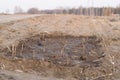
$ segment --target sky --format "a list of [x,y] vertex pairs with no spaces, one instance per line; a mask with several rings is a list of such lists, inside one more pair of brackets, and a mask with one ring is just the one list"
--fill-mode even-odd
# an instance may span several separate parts
[[80,6],[86,7],[93,6],[98,7],[107,6],[111,6],[116,7],[119,3],[120,5],[120,0],[0,0],[0,12],[8,12],[13,13],[14,11],[15,6],[19,6],[24,10],[22,11],[27,11],[29,8],[34,7],[38,8],[39,10],[50,9],[60,8],[61,7],[66,8],[70,8],[74,7],[76,8]]

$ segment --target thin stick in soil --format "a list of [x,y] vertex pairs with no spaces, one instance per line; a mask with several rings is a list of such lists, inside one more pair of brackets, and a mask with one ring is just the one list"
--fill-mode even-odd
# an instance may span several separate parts
[[13,43],[12,48],[12,57],[15,57],[16,55],[16,47]]

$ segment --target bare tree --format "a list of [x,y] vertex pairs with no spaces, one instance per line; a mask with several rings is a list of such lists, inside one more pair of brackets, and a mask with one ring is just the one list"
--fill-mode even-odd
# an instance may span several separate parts
[[23,13],[23,9],[19,6],[15,6],[14,11],[15,14],[19,14]]
[[36,8],[31,8],[26,12],[29,14],[39,14],[41,12]]

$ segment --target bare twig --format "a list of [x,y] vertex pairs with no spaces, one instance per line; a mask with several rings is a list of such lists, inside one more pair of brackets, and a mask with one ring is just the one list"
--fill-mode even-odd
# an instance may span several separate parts
[[34,59],[35,55],[35,50],[33,50],[32,56]]
[[63,57],[64,53],[64,50],[67,44],[67,43],[66,39],[63,44],[64,44],[61,50],[61,54]]
[[12,51],[8,45],[7,47],[9,51],[9,52],[13,52]]
[[98,76],[94,78],[91,79],[94,80],[95,80],[102,77],[111,76],[113,74],[111,73],[109,74]]
[[65,46],[67,45],[65,44],[64,44],[61,50],[61,55],[63,55]]
[[12,57],[15,57],[16,55],[16,47],[13,43],[12,48]]

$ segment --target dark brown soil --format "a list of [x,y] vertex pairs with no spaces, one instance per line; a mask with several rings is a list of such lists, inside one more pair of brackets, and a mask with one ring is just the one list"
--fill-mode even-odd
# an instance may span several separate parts
[[[102,47],[100,44],[101,40],[94,36],[90,37],[86,37],[80,36],[82,37],[65,36],[59,37],[61,36],[54,37],[56,36],[52,37],[48,36],[40,37],[40,35],[38,35],[30,38],[25,41],[21,41],[17,48],[17,57],[21,57],[27,59],[32,59],[43,60],[51,62],[55,64],[58,64],[66,66],[84,65],[84,63],[93,66],[99,66],[100,62],[93,62],[96,60],[102,57],[104,57]],[[7,55],[11,56],[12,53],[8,53]]]
[[[32,70],[42,74],[42,75],[47,76],[51,75],[55,77],[60,78],[66,79],[68,77],[73,78],[76,80],[89,80],[93,79],[98,80],[109,80],[110,76],[106,75],[109,74],[111,72],[111,68],[107,69],[104,67],[103,60],[105,56],[104,53],[104,51],[101,44],[102,39],[95,37],[97,36],[89,36],[87,37],[83,36],[77,37],[66,35],[68,36],[62,36],[40,35],[35,35],[37,36],[33,36],[25,40],[20,42],[19,44],[16,48],[16,53],[10,52],[8,50],[7,54],[5,54],[8,59],[13,64],[14,64],[14,68],[13,65],[11,67],[13,67],[12,70],[17,69],[18,69],[29,72],[29,70]],[[18,59],[19,60],[12,60],[10,59],[14,57]],[[22,68],[24,65],[24,69]],[[23,65],[22,66],[22,67],[19,66]],[[10,69],[12,68],[7,68]],[[18,65],[15,65],[16,64]]]
[[[72,80],[120,80],[120,55],[119,57],[120,51],[120,20],[117,20],[116,17],[104,17],[106,16],[100,17],[93,16],[91,17],[87,16],[63,15],[42,15],[44,16],[39,15],[35,17],[26,19],[18,20],[14,20],[13,18],[23,17],[21,16],[15,15],[12,15],[8,16],[1,16],[2,21],[0,25],[0,80],[11,80],[9,79],[18,80]],[[54,33],[51,35],[45,35],[44,37],[44,33],[49,34]],[[38,73],[36,77],[33,73]],[[41,79],[42,75],[46,79]],[[35,79],[38,75],[39,78]],[[98,36],[98,37],[92,36],[94,35]],[[28,15],[23,15],[24,17]],[[75,36],[79,36],[80,37],[75,37]],[[35,35],[37,34],[41,34],[39,35]],[[2,71],[5,70],[5,72]],[[10,20],[12,19],[13,21]],[[60,33],[65,33],[63,34]],[[15,72],[17,71],[18,73]],[[17,77],[15,76],[18,75]]]

